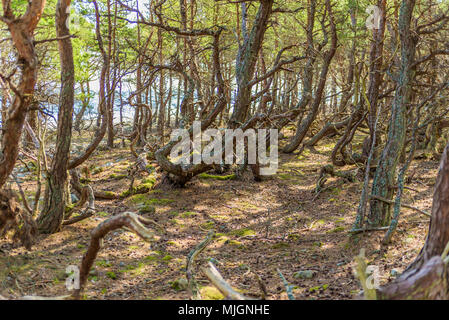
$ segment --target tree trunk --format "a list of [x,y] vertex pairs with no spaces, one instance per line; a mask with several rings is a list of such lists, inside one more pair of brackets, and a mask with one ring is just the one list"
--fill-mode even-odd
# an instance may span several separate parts
[[244,39],[244,43],[239,49],[236,66],[237,95],[235,99],[234,111],[230,119],[231,127],[238,127],[246,120],[248,109],[251,103],[251,96],[252,92],[251,88],[248,84],[254,75],[255,67],[259,54],[267,27],[268,21],[271,15],[274,0],[261,0],[259,8],[251,31]]
[[449,143],[443,152],[433,198],[432,215],[428,233],[425,244],[417,258],[397,280],[381,288],[377,292],[378,299],[449,299],[449,279],[447,253],[445,249],[449,241]]
[[0,189],[4,185],[13,169],[18,156],[20,140],[24,123],[28,109],[32,101],[37,78],[38,60],[33,41],[34,35],[34,31],[40,19],[44,9],[46,0],[34,0],[28,2],[28,9],[22,17],[18,18],[14,16],[10,2],[3,1],[3,10],[4,14],[2,20],[6,23],[12,39],[14,46],[18,53],[17,61],[22,67],[22,73],[17,90],[21,96],[16,94],[7,113],[7,118],[3,125],[2,148],[0,151]]
[[[383,151],[373,180],[372,195],[391,200],[395,189],[396,170],[400,155],[404,144],[406,133],[406,117],[407,107],[410,103],[411,85],[415,73],[412,67],[415,59],[416,38],[411,31],[411,21],[415,4],[415,0],[403,0],[400,13],[399,22],[399,28],[401,43],[401,66],[395,96],[392,107],[392,112],[389,124],[388,136],[386,145]],[[389,226],[391,219],[391,209],[390,204],[377,200],[372,200],[368,218],[370,227]]]
[[331,38],[331,44],[329,49],[325,55],[323,63],[321,70],[320,77],[313,102],[309,113],[304,121],[299,120],[297,130],[295,135],[289,143],[284,147],[283,152],[290,153],[297,149],[304,139],[310,127],[318,114],[322,99],[323,94],[326,84],[326,80],[329,69],[330,64],[335,54],[337,46],[337,33],[332,11],[329,1],[326,1],[326,8],[329,14]]
[[[74,102],[74,89],[75,75],[72,44],[70,38],[58,41],[61,70],[61,87],[59,101],[59,105],[57,135],[55,155],[52,161],[52,165],[47,182],[47,186],[44,201],[44,208],[38,219],[38,223],[39,231],[43,233],[53,233],[59,230],[63,221],[66,204],[67,194],[65,194],[66,188],[69,156],[72,131],[72,118]],[[56,32],[58,37],[64,37],[70,35],[70,31],[66,23],[69,17],[69,12],[67,13],[71,0],[59,0],[56,7]]]

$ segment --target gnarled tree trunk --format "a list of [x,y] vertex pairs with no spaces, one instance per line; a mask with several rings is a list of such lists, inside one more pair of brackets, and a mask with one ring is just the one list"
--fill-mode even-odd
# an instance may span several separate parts
[[[395,97],[393,102],[386,145],[383,151],[374,177],[372,189],[372,195],[390,200],[392,199],[395,188],[396,170],[400,155],[404,145],[406,133],[406,116],[407,108],[411,100],[411,86],[415,73],[413,67],[417,41],[416,36],[411,33],[411,22],[416,0],[403,0],[400,11],[399,24],[399,30],[401,42],[401,62],[400,73],[398,77]],[[370,212],[368,219],[371,227],[388,226],[391,220],[391,212],[390,204],[377,200],[371,200]]]
[[29,1],[27,10],[23,16],[18,18],[14,16],[10,1],[3,0],[3,15],[0,19],[5,22],[11,35],[12,41],[18,54],[17,61],[22,71],[21,77],[16,92],[17,92],[7,113],[7,117],[3,127],[2,146],[0,152],[0,189],[4,185],[13,169],[18,156],[19,145],[23,127],[28,110],[33,98],[37,76],[38,60],[34,45],[34,32],[43,12],[46,0],[37,0]]
[[74,101],[74,91],[75,75],[72,44],[70,38],[67,38],[70,34],[67,22],[70,13],[67,12],[72,0],[59,0],[56,7],[56,31],[59,38],[66,38],[58,41],[61,70],[61,86],[59,100],[59,105],[57,135],[55,156],[52,161],[52,165],[47,182],[47,186],[44,201],[44,208],[38,219],[39,231],[43,233],[52,233],[56,232],[60,229],[64,216],[67,196],[66,191],[68,164],[69,160],[72,131],[72,120]]
[[447,245],[449,241],[449,145],[448,143],[442,156],[434,193],[432,211],[432,216],[425,244],[417,258],[397,280],[377,290],[377,297],[380,299],[449,299],[449,281],[447,253]]

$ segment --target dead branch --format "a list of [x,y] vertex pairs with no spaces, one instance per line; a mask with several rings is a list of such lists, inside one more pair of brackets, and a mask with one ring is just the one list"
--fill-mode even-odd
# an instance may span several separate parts
[[148,227],[149,225],[155,223],[150,220],[146,219],[131,212],[126,212],[111,218],[99,224],[91,233],[91,240],[88,248],[83,257],[80,268],[80,283],[79,288],[74,290],[73,298],[78,299],[83,291],[88,277],[88,274],[94,262],[101,247],[102,239],[111,231],[122,228],[125,228],[133,232],[142,238],[143,240],[148,242],[152,240],[153,236],[153,232]]
[[296,300],[292,292],[292,287],[287,281],[280,270],[277,267],[277,271],[286,289],[287,295],[290,301],[291,300]]
[[[63,223],[63,225],[70,225],[88,218],[92,216],[95,212],[95,198],[93,190],[88,184],[87,186],[83,187],[81,195],[81,198],[75,207],[70,210],[66,215],[65,219],[66,219]],[[73,213],[75,208],[79,208],[83,206],[86,201],[88,202],[88,206],[87,207],[83,212],[82,214],[71,219],[69,219],[72,214]]]
[[233,289],[223,278],[212,262],[208,261],[209,268],[203,268],[201,269],[212,283],[223,295],[229,299],[234,300],[255,300],[244,296]]
[[210,231],[205,239],[199,244],[189,253],[187,257],[186,272],[188,283],[188,289],[191,299],[196,300],[201,300],[201,296],[195,279],[194,277],[193,266],[195,258],[211,243],[214,235],[214,231]]
[[[401,206],[407,208],[414,210],[420,213],[429,217],[431,217],[431,214],[418,208],[405,204],[401,203]],[[379,196],[375,195],[370,195],[370,198],[390,204],[394,204],[394,202],[393,200],[389,200]]]

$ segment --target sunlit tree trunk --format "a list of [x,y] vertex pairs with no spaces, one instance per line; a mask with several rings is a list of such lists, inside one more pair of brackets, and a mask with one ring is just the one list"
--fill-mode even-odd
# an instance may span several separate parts
[[[242,45],[239,49],[236,65],[237,94],[235,101],[234,110],[230,120],[232,127],[237,127],[246,120],[248,110],[251,104],[251,86],[248,85],[254,75],[255,67],[259,54],[267,27],[270,16],[271,16],[274,0],[261,0],[259,8],[251,30],[244,39]],[[245,13],[241,15],[245,18]],[[241,24],[245,27],[245,22]],[[243,32],[244,36],[247,32]]]
[[0,189],[4,185],[13,169],[18,156],[21,134],[28,109],[32,101],[37,78],[38,60],[34,45],[34,32],[43,12],[46,2],[45,0],[34,0],[28,2],[28,8],[25,14],[21,17],[15,17],[12,10],[10,1],[2,0],[3,14],[2,21],[5,22],[10,33],[13,44],[18,53],[17,58],[18,63],[22,66],[22,72],[17,89],[18,94],[16,94],[7,113],[6,121],[3,124],[2,146],[0,152]]
[[[60,229],[63,219],[66,205],[67,193],[66,185],[68,177],[67,173],[72,132],[72,120],[74,101],[74,89],[75,77],[72,42],[70,38],[58,40],[61,69],[61,86],[59,100],[59,105],[57,135],[55,155],[52,161],[52,166],[47,179],[47,185],[44,200],[44,208],[38,219],[38,223],[39,231],[43,233],[52,233],[56,232]],[[59,38],[70,36],[70,33],[67,22],[69,16],[68,9],[72,0],[59,0],[56,7],[56,33]]]

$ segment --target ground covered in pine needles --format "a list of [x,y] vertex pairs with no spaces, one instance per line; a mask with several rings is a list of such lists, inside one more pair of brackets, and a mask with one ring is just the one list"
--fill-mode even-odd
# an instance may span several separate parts
[[[280,166],[277,175],[256,184],[249,173],[237,181],[230,176],[201,175],[182,189],[155,190],[121,200],[96,200],[96,216],[65,228],[60,232],[49,236],[41,235],[31,251],[16,247],[8,239],[0,241],[0,295],[14,299],[26,295],[57,296],[69,294],[65,284],[67,265],[79,265],[90,239],[90,231],[102,221],[122,212],[139,210],[164,228],[164,233],[157,231],[154,242],[146,243],[131,232],[118,230],[107,235],[89,278],[83,299],[188,299],[184,281],[187,254],[212,230],[216,230],[214,240],[196,260],[196,275],[203,299],[223,299],[222,295],[209,282],[198,268],[211,259],[225,279],[237,290],[249,296],[260,297],[261,293],[256,274],[266,286],[267,299],[287,299],[286,290],[277,272],[278,268],[293,287],[295,299],[351,299],[357,295],[361,288],[353,272],[354,258],[364,247],[369,264],[379,267],[381,283],[391,281],[413,260],[423,245],[429,222],[428,217],[410,209],[404,209],[391,245],[387,247],[380,246],[383,233],[378,231],[350,236],[349,232],[354,221],[364,176],[360,171],[355,182],[348,182],[338,177],[332,177],[327,180],[324,188],[317,196],[314,192],[321,167],[327,163],[335,141],[324,140],[313,150],[306,149],[301,155],[281,155]],[[125,192],[128,187],[127,169],[133,162],[128,148],[99,152],[86,164],[91,168],[90,184],[96,191]],[[433,187],[437,173],[438,160],[415,160],[409,171],[411,177],[402,201],[430,213]],[[35,176],[24,173],[21,178],[26,194],[34,190]],[[152,183],[156,177],[143,174],[136,180],[135,185]],[[337,170],[351,170],[354,166]]]

